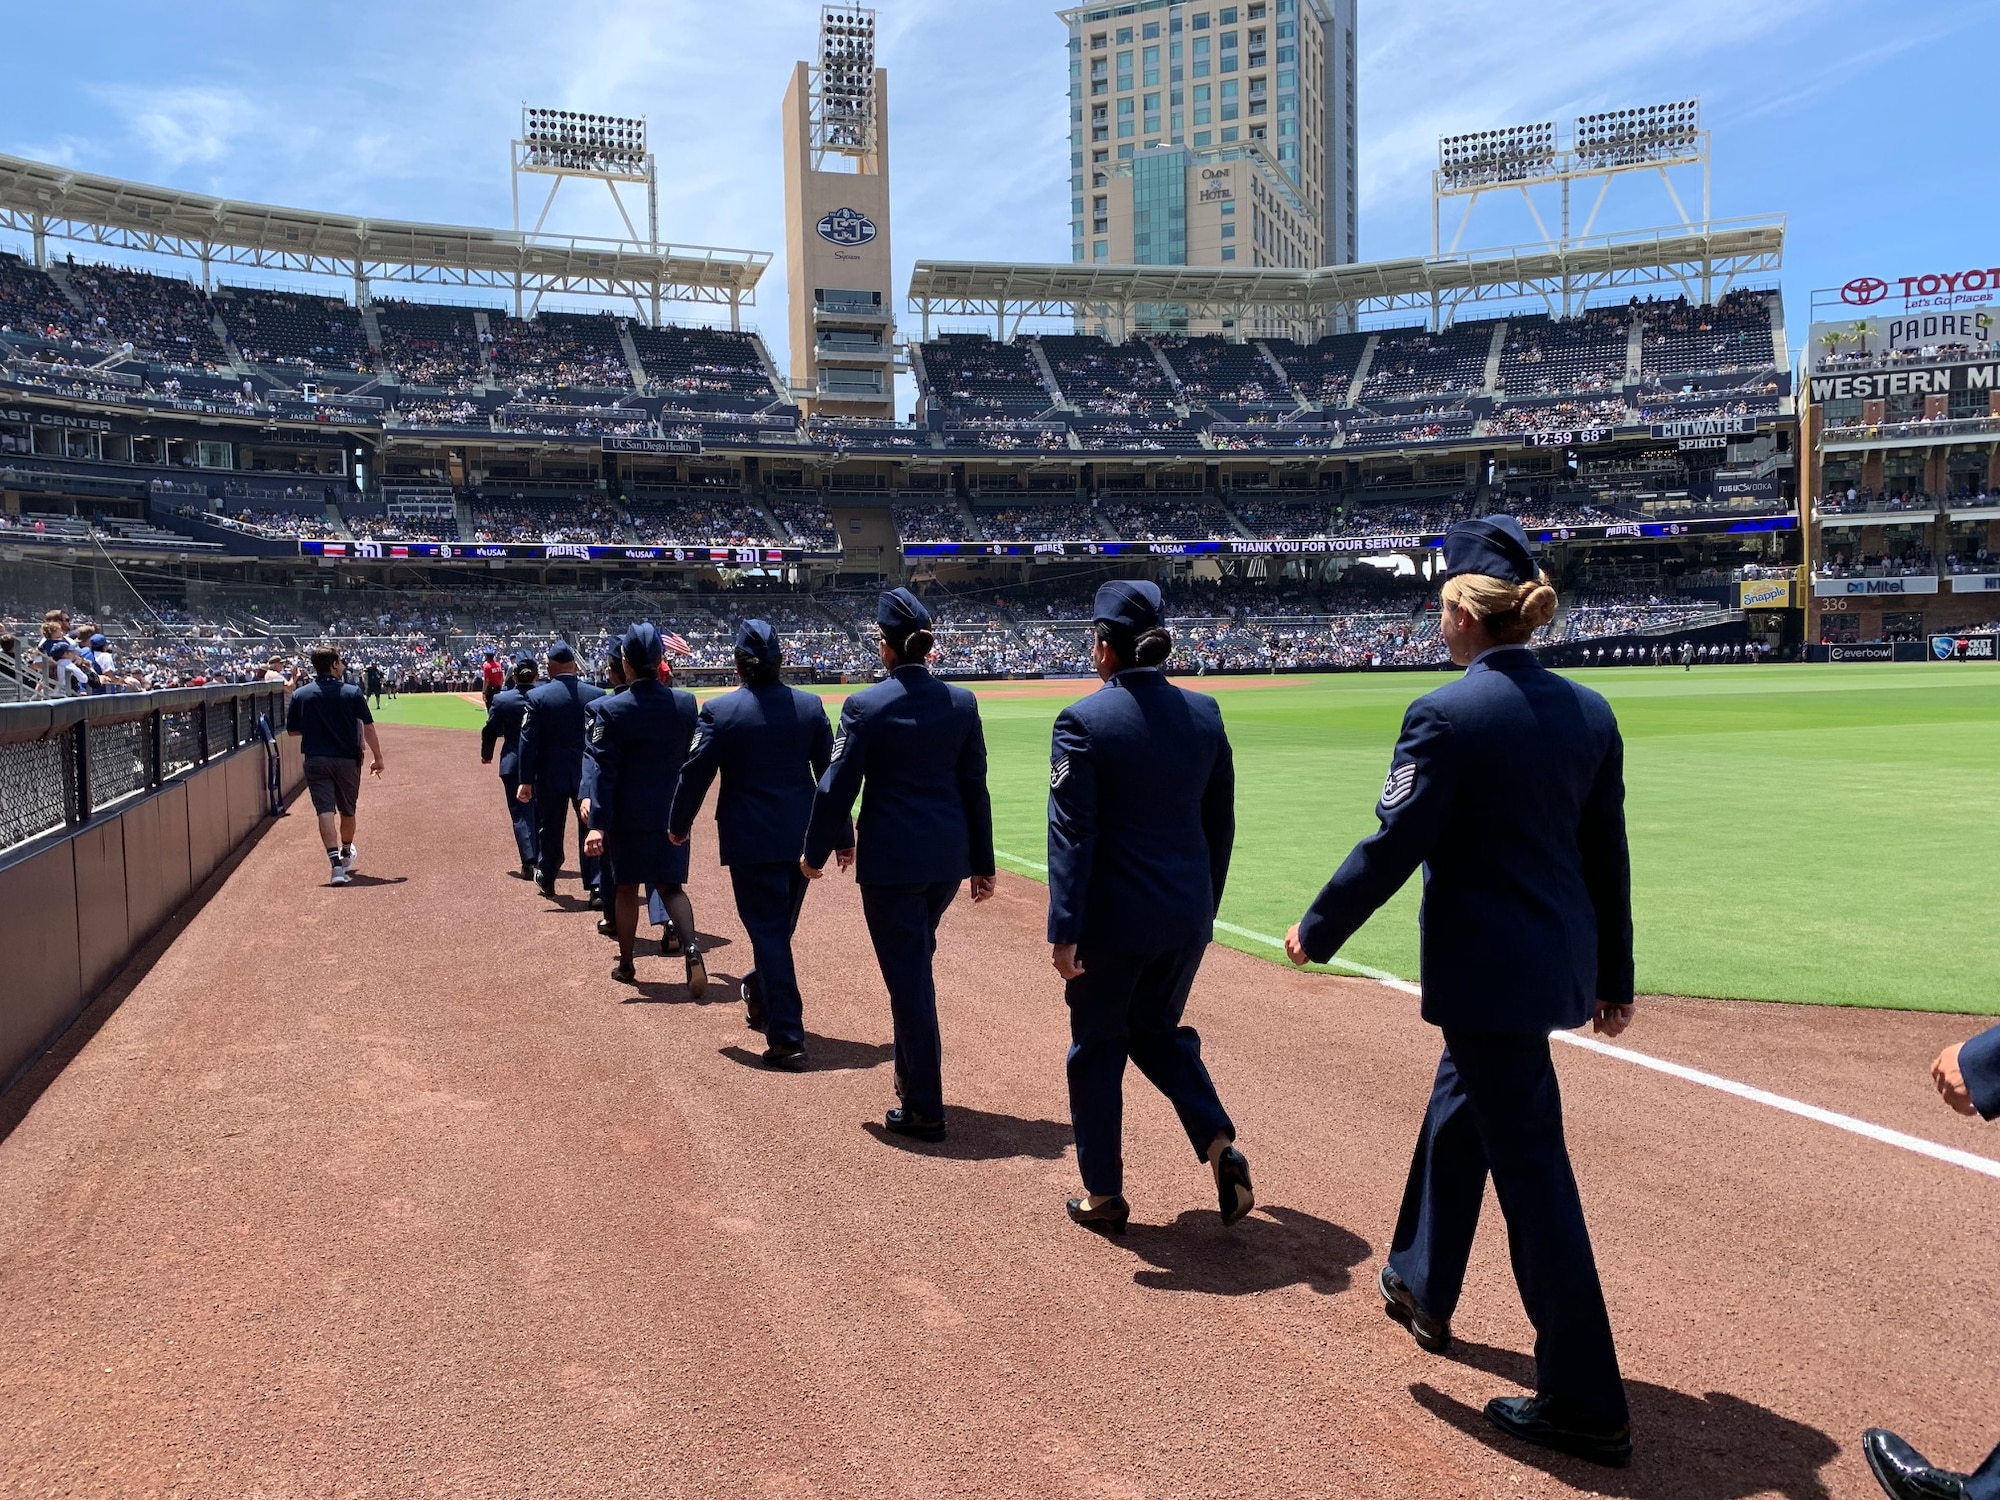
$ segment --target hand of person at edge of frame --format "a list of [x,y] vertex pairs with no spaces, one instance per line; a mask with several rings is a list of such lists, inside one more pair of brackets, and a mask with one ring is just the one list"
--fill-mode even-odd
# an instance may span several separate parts
[[1301,940],[1299,924],[1295,923],[1287,932],[1284,945],[1287,957],[1294,966],[1304,967],[1310,960]]
[[688,843],[689,835],[682,833],[679,834],[669,831],[668,836],[669,842],[676,846],[684,845]]
[[851,871],[855,862],[855,849],[851,847],[835,851],[835,859],[837,867],[842,873]]
[[1630,1004],[1617,1004],[1599,1001],[1592,1022],[1592,1030],[1609,1038],[1616,1038],[1630,1025],[1634,1015],[1634,1007]]
[[370,768],[370,774],[378,779],[382,776],[384,769],[384,763],[382,759],[378,757],[372,761]]
[[603,830],[593,829],[587,832],[583,844],[583,854],[592,857],[601,857],[604,851],[605,840]]
[[1951,1108],[1962,1115],[1973,1116],[1977,1111],[1960,1066],[1960,1044],[1954,1044],[1943,1049],[1933,1063],[1931,1069],[1933,1082],[1942,1100]]
[[524,804],[532,802],[534,798],[533,786],[529,784],[522,784],[517,787],[515,796],[517,801]]
[[1084,966],[1076,959],[1076,943],[1052,944],[1052,964],[1060,976],[1067,981],[1081,976],[1086,972]]
[[823,867],[813,867],[802,854],[799,862],[799,866],[802,873],[809,881],[821,879],[823,872]]
[[997,878],[992,875],[973,875],[970,882],[970,890],[971,898],[974,903],[984,902],[993,896],[997,887]]

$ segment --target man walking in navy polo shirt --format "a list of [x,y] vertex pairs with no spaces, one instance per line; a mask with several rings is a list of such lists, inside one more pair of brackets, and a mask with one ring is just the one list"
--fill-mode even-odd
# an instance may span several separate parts
[[357,861],[354,842],[364,740],[372,759],[370,774],[380,777],[384,764],[377,731],[362,688],[342,681],[339,655],[333,648],[322,646],[311,651],[314,680],[294,693],[287,711],[287,733],[302,739],[305,778],[331,868],[330,884],[349,884]]

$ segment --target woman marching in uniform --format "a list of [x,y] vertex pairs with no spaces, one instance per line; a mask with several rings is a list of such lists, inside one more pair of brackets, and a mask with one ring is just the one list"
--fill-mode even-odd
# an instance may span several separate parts
[[1053,965],[1065,981],[1072,1036],[1066,1067],[1083,1197],[1068,1200],[1070,1218],[1101,1233],[1124,1233],[1131,1210],[1123,1195],[1122,1080],[1128,1058],[1173,1104],[1197,1157],[1211,1165],[1224,1224],[1238,1222],[1255,1204],[1246,1160],[1233,1144],[1236,1132],[1201,1059],[1199,1035],[1181,1019],[1221,901],[1234,838],[1232,753],[1215,699],[1174,686],[1159,669],[1173,648],[1162,622],[1160,590],[1149,582],[1114,581],[1096,594],[1093,664],[1106,685],[1063,711],[1054,723],[1049,802],[1049,936]]
[[[937,681],[925,664],[934,643],[929,609],[905,588],[880,596],[877,619],[887,680],[846,699],[830,763],[818,783],[800,867],[808,879],[819,879],[829,854],[837,852],[839,869],[854,867],[868,928],[889,994],[894,1025],[896,1090],[902,1105],[888,1111],[884,1122],[890,1131],[924,1140],[944,1139],[940,1038],[932,967],[938,923],[968,874],[974,903],[986,901],[996,888],[985,742],[976,699],[970,691]],[[862,793],[861,817],[851,831],[848,818],[857,793]]]
[[1324,962],[1422,865],[1422,1017],[1442,1030],[1444,1046],[1380,1287],[1389,1311],[1430,1352],[1446,1349],[1489,1172],[1506,1224],[1517,1285],[1536,1335],[1536,1395],[1491,1400],[1485,1415],[1513,1437],[1615,1466],[1630,1461],[1627,1401],[1565,1137],[1549,1032],[1584,1025],[1616,1037],[1632,1019],[1633,971],[1629,865],[1624,822],[1621,735],[1603,697],[1544,668],[1525,643],[1554,615],[1557,599],[1513,516],[1497,515],[1454,525],[1444,538],[1441,632],[1463,675],[1410,705],[1377,808],[1380,828],[1351,852],[1286,939],[1293,963]]
[[674,845],[667,836],[672,795],[695,733],[699,710],[692,694],[665,686],[658,678],[663,642],[655,626],[644,622],[631,626],[619,649],[630,686],[597,702],[587,730],[586,756],[590,769],[591,807],[585,849],[590,854],[608,854],[606,882],[616,890],[610,908],[620,955],[611,977],[622,983],[636,983],[634,952],[642,892],[649,885],[658,891],[671,924],[679,934],[689,994],[699,999],[706,991],[707,976],[685,887],[689,872],[690,848],[686,841]]

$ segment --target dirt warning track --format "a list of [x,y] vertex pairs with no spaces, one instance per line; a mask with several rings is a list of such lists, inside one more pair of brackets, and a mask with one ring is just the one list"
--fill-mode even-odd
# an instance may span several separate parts
[[[995,902],[948,913],[938,954],[952,1137],[933,1147],[887,1137],[889,1016],[851,882],[829,878],[810,893],[799,946],[815,1066],[798,1077],[764,1072],[726,977],[691,1004],[674,961],[643,957],[637,994],[609,981],[610,952],[566,883],[558,906],[515,879],[498,784],[463,731],[388,727],[389,779],[364,789],[359,882],[331,890],[306,817],[274,826],[202,911],[0,1144],[0,1495],[1028,1497],[1615,1495],[1641,1497],[1870,1496],[1858,1433],[1878,1421],[1967,1466],[2000,1435],[2000,1408],[1980,1354],[1998,1339],[2000,1182],[1614,1060],[1559,1048],[1571,1136],[1633,1401],[1637,1458],[1623,1473],[1515,1447],[1484,1427],[1480,1404],[1530,1379],[1529,1346],[1492,1204],[1448,1358],[1425,1356],[1382,1313],[1374,1288],[1437,1047],[1409,997],[1213,949],[1190,1010],[1257,1177],[1259,1212],[1228,1232],[1165,1104],[1134,1076],[1128,1095],[1129,1237],[1107,1242],[1070,1227],[1060,1204],[1075,1187],[1062,1075],[1065,1017],[1041,939],[1042,888],[1005,876]],[[1966,1018],[1657,1001],[1627,1036],[1632,1047],[1978,1153],[2000,1142],[1935,1104],[1924,1065]],[[703,829],[692,892],[718,977],[738,974],[746,949]]]

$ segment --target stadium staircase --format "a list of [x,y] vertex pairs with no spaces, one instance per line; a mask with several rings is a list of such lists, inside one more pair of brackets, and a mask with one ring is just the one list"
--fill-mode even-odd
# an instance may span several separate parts
[[1297,389],[1282,364],[1264,341],[1256,340],[1252,344],[1272,373],[1279,388],[1291,396],[1295,404],[1294,416],[1311,410],[1311,405]]
[[1789,370],[1790,365],[1788,345],[1781,297],[1774,294],[1765,299],[1768,307],[1773,340],[1773,363],[1775,368],[1781,371]]
[[755,350],[762,365],[773,395],[778,404],[789,404],[792,400],[789,381],[779,369],[769,349],[760,335],[753,331],[748,335],[750,344]]
[[[1056,408],[1073,414],[1079,409],[1066,396],[1062,390],[1053,368],[1039,339],[1033,339],[1028,345],[1036,368]],[[1070,446],[1074,448],[1080,447],[1072,431],[1070,435]]]
[[454,491],[453,498],[455,522],[458,538],[470,538],[476,536],[476,519],[470,502],[462,492]]
[[51,262],[45,273],[49,279],[72,305],[80,312],[88,315],[90,311],[86,303],[69,279],[67,267],[58,262]]
[[376,309],[372,302],[367,302],[359,308],[360,319],[371,353],[378,357],[377,370],[386,368],[378,361],[383,349],[383,341]]
[[494,380],[491,361],[492,335],[490,320],[485,310],[475,310],[473,316],[475,332],[478,337],[479,358],[482,374],[479,390],[483,391],[492,387]]
[[1506,320],[1502,319],[1494,323],[1485,365],[1480,394],[1489,397],[1498,396],[1500,368],[1508,324]]
[[629,325],[621,321],[618,326],[619,343],[633,381],[635,391],[643,394],[651,389],[651,381],[645,370],[641,356],[631,335]]
[[326,519],[338,538],[345,540],[352,540],[352,534],[337,503],[330,501],[325,504]]
[[1345,398],[1342,404],[1348,408],[1358,407],[1360,397],[1379,343],[1379,336],[1371,334],[1366,340]]
[[1644,324],[1642,318],[1634,316],[1628,330],[1625,381],[1628,386],[1641,382],[1644,346]]

